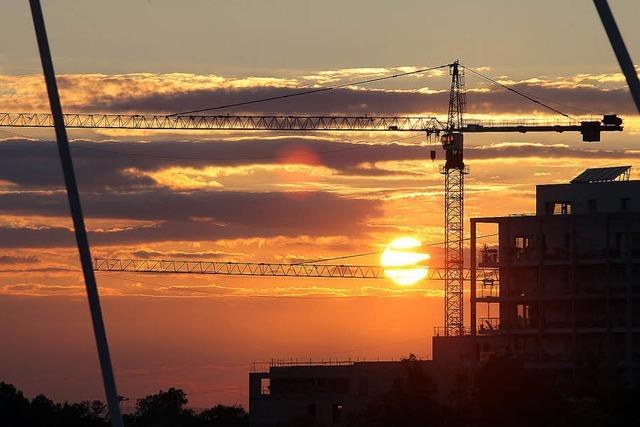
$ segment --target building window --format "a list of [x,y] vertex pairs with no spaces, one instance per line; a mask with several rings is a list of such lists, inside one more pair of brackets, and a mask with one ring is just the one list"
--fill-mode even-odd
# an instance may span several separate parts
[[615,236],[615,245],[614,252],[615,256],[620,256],[625,252],[626,248],[626,243],[625,234],[621,233],[616,233]]
[[339,424],[342,422],[343,416],[343,409],[344,409],[342,404],[333,404],[332,407],[332,421],[335,426],[335,424]]
[[316,417],[316,405],[315,403],[311,403],[307,405],[307,410],[309,417],[315,419]]
[[498,266],[498,248],[491,248],[485,243],[483,247],[480,251],[480,258],[479,267],[487,267],[489,268]]
[[359,396],[368,396],[368,378],[361,378],[359,383],[358,392]]
[[261,389],[261,395],[270,395],[270,378],[261,378],[261,386],[260,391]]
[[587,205],[588,213],[596,213],[597,211],[597,200],[595,199],[588,199],[587,201]]
[[345,378],[329,378],[326,382],[326,390],[331,393],[338,394],[345,394],[349,393],[350,383],[349,379]]
[[632,232],[631,237],[631,256],[635,258],[640,256],[640,232]]
[[530,321],[529,306],[525,304],[517,304],[517,312],[518,326],[521,328],[526,328],[531,326]]
[[572,206],[571,202],[567,201],[561,201],[559,202],[555,202],[553,203],[553,207],[552,214],[555,215],[567,215],[572,214]]
[[514,241],[515,251],[515,260],[522,259],[529,250],[533,247],[532,240],[531,236],[516,236]]
[[629,198],[621,198],[620,201],[620,209],[623,213],[624,212],[628,211],[629,207]]

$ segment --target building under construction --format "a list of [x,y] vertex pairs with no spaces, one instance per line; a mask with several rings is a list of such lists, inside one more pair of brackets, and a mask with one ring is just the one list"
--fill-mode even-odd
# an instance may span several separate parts
[[[595,368],[604,368],[617,373],[622,381],[633,382],[640,372],[640,311],[634,309],[640,302],[640,181],[629,181],[630,166],[608,168],[588,169],[567,184],[539,185],[536,190],[536,214],[471,219],[471,259],[477,261],[471,267],[499,267],[500,282],[471,280],[471,337],[476,347],[472,357],[481,360],[494,354],[507,353],[518,355],[532,367],[557,370],[577,381]],[[499,235],[497,247],[477,249],[477,228],[490,225],[497,226]]]
[[[455,371],[471,369],[492,357],[510,355],[520,359],[527,368],[543,370],[558,380],[585,383],[600,371],[621,384],[634,384],[640,375],[640,312],[633,307],[640,304],[640,181],[630,181],[630,166],[586,170],[567,184],[538,185],[536,189],[536,214],[471,219],[471,242],[470,322],[462,335],[434,335],[433,340],[433,360],[421,361],[417,365],[439,384],[439,394],[446,394]],[[401,362],[350,362],[339,364],[309,364],[273,364],[250,374],[250,405],[252,426],[276,425],[295,419],[307,419],[320,426],[343,425],[348,416],[361,410],[377,396],[403,386],[407,372]],[[497,234],[497,245],[478,247],[478,229],[493,227]],[[497,268],[499,279],[478,280],[474,272],[478,268]]]

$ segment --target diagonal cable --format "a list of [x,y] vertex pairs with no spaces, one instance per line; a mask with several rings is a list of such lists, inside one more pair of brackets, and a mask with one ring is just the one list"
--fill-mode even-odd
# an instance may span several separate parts
[[218,110],[254,104],[290,98],[324,92],[353,86],[360,85],[417,74],[444,68],[450,65],[446,64],[412,71],[394,74],[392,75],[374,78],[328,87],[307,90],[290,94],[281,95],[255,99],[246,101],[228,104],[224,104],[210,107],[175,113],[167,115],[168,117],[186,115],[209,111]]
[[486,80],[499,86],[504,89],[524,98],[549,110],[572,120],[576,120],[564,112],[563,112],[521,91],[515,89],[487,76],[472,68],[465,66],[462,67],[466,70]]

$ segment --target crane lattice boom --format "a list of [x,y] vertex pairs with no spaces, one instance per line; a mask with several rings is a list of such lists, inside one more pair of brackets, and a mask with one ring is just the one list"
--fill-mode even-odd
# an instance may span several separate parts
[[[302,264],[231,262],[186,261],[178,260],[122,259],[118,258],[95,258],[93,265],[95,271],[107,271],[147,273],[196,274],[209,274],[247,276],[298,277],[333,278],[376,279],[385,279],[384,269],[380,266],[370,265]],[[476,269],[476,280],[498,280],[498,269]],[[428,267],[427,280],[445,280],[445,269]],[[464,269],[463,275],[465,280],[470,280],[470,269]]]
[[[253,115],[188,115],[184,116],[131,114],[64,114],[67,128],[145,129],[150,130],[244,130],[292,131],[416,131],[439,132],[443,126],[435,117],[405,116],[279,116]],[[11,127],[52,127],[52,116],[47,113],[0,113],[0,126]]]
[[[444,132],[447,125],[435,117],[423,116],[276,116],[254,115],[195,115],[182,116],[143,114],[72,114],[64,114],[66,127],[76,129],[185,130],[260,131],[296,131],[399,132],[424,132],[430,135]],[[580,132],[584,135],[593,131],[599,136],[600,131],[623,131],[622,120],[609,118],[601,121],[550,121],[538,120],[490,121],[483,122],[473,121],[462,121],[461,127],[453,130],[461,133],[538,132]],[[53,119],[50,113],[19,113],[5,112],[0,114],[0,127],[25,128],[42,128],[53,127]]]

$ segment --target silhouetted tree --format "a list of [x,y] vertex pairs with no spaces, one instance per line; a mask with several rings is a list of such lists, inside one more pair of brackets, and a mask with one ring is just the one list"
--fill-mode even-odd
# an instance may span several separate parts
[[552,426],[557,424],[561,418],[562,413],[567,407],[565,397],[560,394],[558,388],[546,382],[539,371],[524,368],[522,363],[512,357],[501,357],[486,362],[476,373],[472,402],[473,418],[479,427],[511,426],[523,427]]
[[183,390],[174,388],[171,388],[166,391],[160,391],[159,393],[147,396],[137,401],[134,417],[134,425],[137,427],[155,427],[174,426],[178,427],[195,425],[195,413],[190,409],[186,408],[188,400]]
[[29,401],[24,396],[17,388],[10,384],[4,382],[0,382],[0,425],[14,427],[29,426],[27,422],[30,409]]
[[249,416],[242,406],[231,406],[217,405],[200,413],[199,417],[204,421],[206,426],[215,427],[245,427],[249,425]]
[[57,404],[43,395],[38,395],[30,401],[24,397],[22,393],[13,386],[2,382],[0,386],[0,426],[7,427],[37,426],[48,427],[105,427],[109,425],[105,417],[105,405],[100,401]]
[[[58,404],[43,395],[38,395],[30,401],[13,385],[0,382],[0,427],[109,427],[106,405],[99,401],[85,401],[78,403],[68,403]],[[124,416],[125,426],[130,427],[162,427],[166,426],[185,427],[248,427],[248,415],[241,406],[230,406],[218,405],[199,413],[187,408],[188,398],[181,389],[171,388],[169,390],[150,395],[137,401],[135,412]]]
[[450,425],[449,420],[453,419],[450,409],[439,403],[436,399],[437,386],[434,380],[425,374],[419,362],[415,356],[411,355],[403,361],[406,374],[406,383],[396,383],[391,391],[376,399],[368,407],[360,420],[356,421],[356,425],[364,425],[373,427],[392,426],[415,427]]

